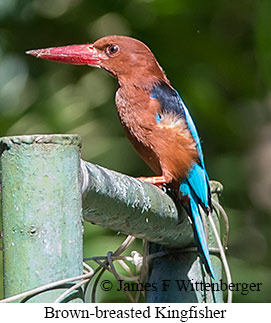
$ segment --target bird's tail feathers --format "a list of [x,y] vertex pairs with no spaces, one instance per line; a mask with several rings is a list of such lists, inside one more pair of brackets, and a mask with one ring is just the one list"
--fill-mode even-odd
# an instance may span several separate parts
[[191,199],[190,197],[190,212],[189,212],[192,219],[193,227],[195,233],[195,237],[198,241],[199,251],[199,253],[207,271],[212,277],[213,278],[215,277],[211,262],[208,246],[204,228],[202,219],[200,213],[199,206],[192,197]]

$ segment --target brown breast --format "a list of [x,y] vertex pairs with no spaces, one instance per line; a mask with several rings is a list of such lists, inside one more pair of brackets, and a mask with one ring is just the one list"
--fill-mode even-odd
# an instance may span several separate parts
[[120,87],[116,95],[116,103],[120,120],[128,138],[141,157],[157,175],[164,175],[169,183],[173,180],[178,182],[182,179],[186,177],[193,163],[198,160],[198,155],[195,142],[184,120],[172,114],[161,115],[161,122],[157,123],[155,119],[157,113],[161,113],[161,107],[159,101],[155,99],[151,99],[149,94],[144,89],[133,87],[129,89]]
[[152,134],[155,124],[154,114],[148,107],[149,97],[143,89],[138,88],[134,88],[130,90],[119,88],[116,94],[116,105],[118,110],[118,114],[122,125],[128,138],[138,153],[148,166],[153,170],[155,174],[160,175],[162,174],[159,159],[153,148],[152,141],[151,143]]

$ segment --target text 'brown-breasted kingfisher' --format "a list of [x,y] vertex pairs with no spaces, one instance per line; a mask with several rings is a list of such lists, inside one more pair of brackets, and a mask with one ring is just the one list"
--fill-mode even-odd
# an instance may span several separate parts
[[157,176],[142,179],[153,184],[167,183],[171,188],[176,190],[183,205],[192,222],[199,253],[207,271],[213,278],[214,275],[209,253],[204,227],[200,211],[200,206],[208,215],[212,210],[209,180],[205,167],[200,140],[195,126],[189,112],[178,93],[171,85],[150,49],[141,41],[125,36],[107,36],[98,40],[93,44],[75,45],[27,51],[28,54],[45,59],[71,64],[86,65],[102,68],[117,78],[118,84],[115,100],[119,117],[127,136],[136,150]]

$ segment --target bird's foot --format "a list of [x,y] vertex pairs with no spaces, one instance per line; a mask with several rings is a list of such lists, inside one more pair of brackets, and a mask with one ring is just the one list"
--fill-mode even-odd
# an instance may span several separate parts
[[137,179],[144,181],[144,182],[152,184],[158,186],[160,188],[164,187],[163,186],[163,184],[167,183],[167,182],[164,176],[156,176],[152,177],[137,177]]

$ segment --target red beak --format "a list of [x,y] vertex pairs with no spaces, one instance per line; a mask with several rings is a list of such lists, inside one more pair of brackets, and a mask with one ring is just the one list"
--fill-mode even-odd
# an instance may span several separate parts
[[82,65],[89,65],[99,67],[101,62],[101,58],[99,56],[97,51],[92,44],[87,44],[83,45],[75,45],[60,47],[55,47],[42,49],[32,50],[28,51],[25,53],[36,57],[54,61],[61,62],[69,64]]

